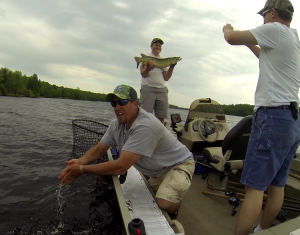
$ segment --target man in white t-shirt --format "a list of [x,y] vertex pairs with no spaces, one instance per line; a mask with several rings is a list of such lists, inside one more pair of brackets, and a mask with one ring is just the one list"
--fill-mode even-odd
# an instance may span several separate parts
[[[120,85],[115,88],[114,92],[107,95],[107,100],[110,101],[115,113],[117,119],[113,119],[106,132],[99,143],[94,147],[87,151],[82,157],[65,162],[69,164],[59,177],[62,184],[70,183],[82,174],[107,175],[122,175],[132,166],[149,177],[149,183],[156,193],[157,204],[163,209],[167,211],[172,219],[176,218],[183,197],[190,186],[195,167],[195,164],[192,153],[166,128],[162,124],[155,116],[138,107],[137,94],[135,90],[131,87],[126,85]],[[121,152],[120,156],[117,160],[92,165],[88,165],[105,155],[109,148],[117,145]]]
[[[156,117],[164,124],[164,118],[168,117],[169,102],[168,101],[168,89],[165,84],[165,81],[169,81],[173,73],[174,68],[176,64],[173,64],[168,67],[164,68],[160,68],[154,67],[152,59],[147,64],[143,64],[140,68],[140,72],[142,77],[140,95],[140,107],[141,107],[148,112],[153,113],[153,109]],[[158,38],[154,38],[151,42],[151,53],[147,55],[155,57],[160,57],[161,48],[164,43],[162,39]]]
[[250,136],[246,158],[241,179],[241,183],[246,186],[246,194],[239,215],[235,230],[233,235],[244,235],[248,234],[261,213],[264,191],[268,190],[268,197],[262,218],[258,226],[252,230],[253,234],[261,230],[269,228],[277,216],[282,206],[284,197],[284,188],[289,174],[290,166],[300,142],[300,119],[298,118],[299,108],[298,109],[299,100],[298,96],[300,81],[300,45],[298,35],[296,30],[290,28],[294,9],[289,0],[268,0],[263,9],[258,12],[264,19],[264,24],[253,29],[245,31],[235,31],[230,24],[226,24],[223,28],[225,40],[232,45],[244,45],[248,47],[259,60],[259,76],[255,96],[255,112],[253,118],[252,131]]

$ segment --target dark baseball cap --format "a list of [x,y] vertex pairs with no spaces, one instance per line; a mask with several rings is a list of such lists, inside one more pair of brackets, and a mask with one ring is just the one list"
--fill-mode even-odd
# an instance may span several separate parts
[[121,99],[128,99],[137,100],[137,94],[135,90],[135,89],[128,85],[120,84],[122,85],[119,85],[115,88],[114,92],[110,93],[106,95],[106,100],[108,101],[112,101],[113,97],[115,96]]
[[257,14],[264,15],[264,12],[268,12],[267,11],[272,9],[272,8],[284,11],[290,13],[292,16],[293,14],[293,7],[292,3],[288,0],[267,0],[267,2],[265,4],[264,8],[260,10]]
[[160,38],[154,38],[151,43],[151,47],[153,43],[160,42],[162,44],[164,44],[163,40]]

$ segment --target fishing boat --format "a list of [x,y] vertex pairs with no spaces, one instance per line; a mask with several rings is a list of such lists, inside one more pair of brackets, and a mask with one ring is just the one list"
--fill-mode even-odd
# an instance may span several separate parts
[[[123,220],[125,235],[135,234],[130,232],[129,225],[141,225],[141,220],[148,235],[164,235],[168,234],[187,235],[232,235],[237,218],[236,214],[239,210],[244,196],[244,187],[239,182],[251,129],[252,116],[245,117],[233,127],[229,128],[222,106],[215,100],[208,98],[200,98],[191,103],[186,120],[182,120],[179,113],[171,114],[170,122],[165,123],[165,127],[169,129],[194,155],[196,167],[191,186],[184,198],[176,220],[171,220],[166,212],[160,209],[156,204],[154,194],[145,177],[133,167],[128,170],[127,179],[122,185],[118,176],[112,176]],[[293,161],[290,175],[285,188],[285,202],[282,210],[271,230],[262,231],[257,235],[270,234],[289,234],[300,229],[300,176],[300,154],[298,154]],[[92,128],[88,141],[93,140],[90,146],[85,143],[85,148],[95,145],[101,138],[105,131],[105,124],[100,132],[98,128]],[[107,151],[108,160],[115,160],[111,151]],[[74,148],[80,147],[74,143]],[[89,128],[83,127],[85,131]],[[80,137],[82,141],[82,132]]]
[[[175,134],[178,138],[194,155],[196,162],[196,168],[191,187],[185,196],[183,200],[177,220],[182,224],[186,234],[191,235],[201,234],[210,235],[219,234],[232,235],[237,217],[235,214],[239,209],[245,193],[243,185],[239,184],[251,129],[252,121],[252,116],[243,117],[234,127],[230,129],[227,124],[225,115],[221,105],[216,101],[209,98],[203,98],[192,101],[186,120],[182,121],[179,113],[171,114],[171,123],[166,123],[166,127]],[[256,234],[293,234],[300,234],[300,191],[300,152],[297,153],[292,163],[290,174],[285,189],[285,199],[282,210],[274,223],[276,226],[269,230],[263,231]]]

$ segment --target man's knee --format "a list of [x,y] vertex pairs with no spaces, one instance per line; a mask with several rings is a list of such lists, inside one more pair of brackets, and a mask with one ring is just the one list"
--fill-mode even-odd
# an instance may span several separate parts
[[161,198],[157,198],[157,203],[160,208],[168,212],[172,212],[172,213],[177,211],[179,208],[181,204],[181,202],[176,203],[172,202],[166,200]]
[[284,187],[279,187],[272,185],[270,185],[268,189],[268,195],[272,197],[273,196],[277,196],[284,195]]
[[164,209],[168,209],[166,208],[170,207],[171,202],[168,201],[164,199],[158,198],[157,197],[157,202],[160,208]]

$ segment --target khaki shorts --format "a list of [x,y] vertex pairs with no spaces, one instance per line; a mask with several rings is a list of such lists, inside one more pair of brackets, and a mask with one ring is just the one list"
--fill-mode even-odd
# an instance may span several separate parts
[[168,116],[169,103],[168,102],[168,89],[167,87],[161,88],[150,87],[143,85],[142,84],[140,91],[140,101],[139,103],[141,108],[142,108],[148,112],[153,113],[153,109],[156,117],[161,118],[167,118]]
[[194,173],[195,167],[195,160],[191,159],[179,165],[176,165],[163,175],[157,178],[150,177],[148,181],[153,190],[156,191],[156,197],[166,200],[173,203],[177,203],[182,201],[183,197],[189,188],[191,184],[192,177]]

